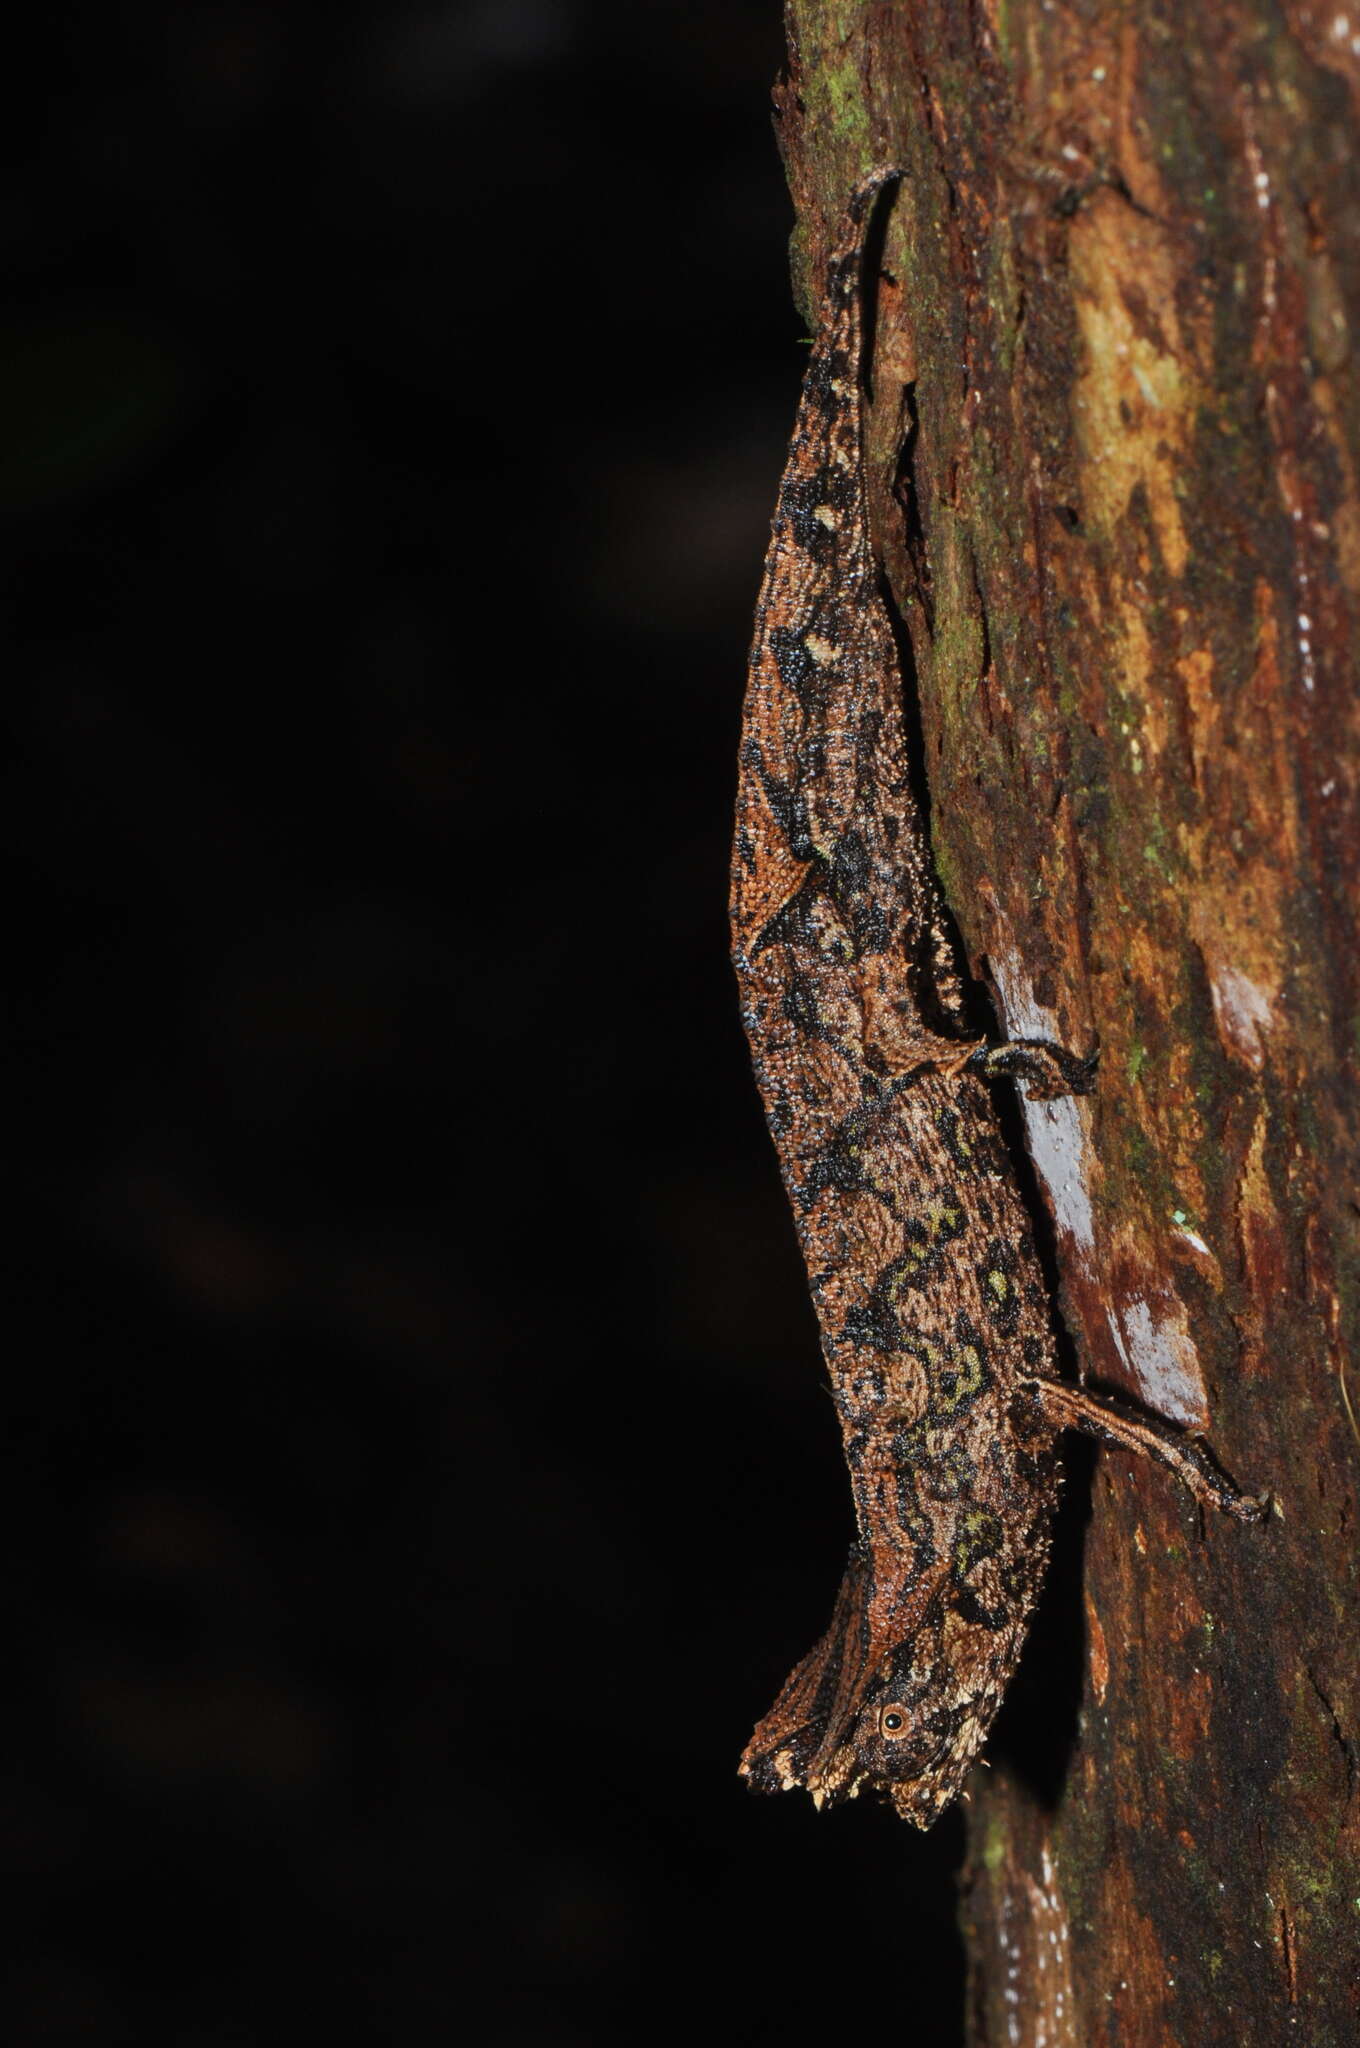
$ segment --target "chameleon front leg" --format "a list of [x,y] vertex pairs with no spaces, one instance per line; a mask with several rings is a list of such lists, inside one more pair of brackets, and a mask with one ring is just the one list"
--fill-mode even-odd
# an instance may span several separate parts
[[1143,1453],[1171,1470],[1198,1500],[1249,1524],[1263,1521],[1269,1513],[1268,1499],[1243,1494],[1219,1471],[1200,1441],[1158,1418],[1134,1410],[1107,1396],[1097,1396],[1086,1389],[1044,1377],[1022,1382],[1024,1394],[1032,1399],[1053,1429],[1076,1429],[1108,1445]]
[[1046,1100],[1069,1094],[1084,1095],[1093,1089],[1098,1055],[1082,1057],[1048,1040],[1015,1040],[996,1044],[977,1039],[945,1037],[929,1028],[912,1009],[870,986],[863,992],[865,1049],[879,1069],[899,1078],[928,1070],[954,1076],[967,1071],[987,1080],[1004,1079],[1023,1081],[1032,1097]]
[[1069,1094],[1084,1095],[1093,1090],[1098,1054],[1082,1057],[1053,1042],[1042,1040],[1016,1040],[994,1045],[984,1042],[969,1052],[964,1068],[989,1080],[1001,1078],[1024,1081],[1031,1096],[1045,1101]]
[[929,961],[928,972],[937,1009],[960,1033],[949,1045],[937,1040],[939,1049],[929,1063],[946,1072],[970,1071],[988,1080],[1001,1078],[1025,1082],[1030,1096],[1047,1101],[1067,1094],[1084,1095],[1093,1090],[1098,1054],[1083,1057],[1047,1039],[1017,1039],[996,1043],[963,1038],[967,1028],[963,985],[957,970],[955,944],[947,927],[942,907],[936,902],[929,915],[924,951]]

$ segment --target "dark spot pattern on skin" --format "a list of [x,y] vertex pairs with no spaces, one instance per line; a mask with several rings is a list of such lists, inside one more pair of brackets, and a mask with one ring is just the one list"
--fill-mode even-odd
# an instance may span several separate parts
[[[868,1106],[854,1112],[841,1123],[822,1147],[805,1165],[800,1196],[805,1211],[826,1192],[851,1193],[866,1191],[879,1192],[869,1175],[867,1153],[874,1117],[872,1108]],[[890,1194],[883,1197],[888,1207],[892,1206]]]
[[937,1553],[932,1520],[922,1509],[910,1466],[904,1464],[898,1468],[896,1475],[896,1501],[899,1524],[915,1552],[915,1569],[912,1578],[917,1579],[936,1561]]
[[829,553],[836,545],[836,535],[818,515],[816,505],[808,492],[791,511],[791,537],[799,548],[810,555]]
[[891,941],[891,929],[882,907],[872,902],[861,901],[854,906],[849,922],[853,936],[855,958],[862,960],[880,955],[886,951]]
[[821,874],[814,868],[787,903],[762,928],[751,950],[753,960],[771,945],[805,946],[815,946],[817,935],[814,920],[815,901],[824,893]]
[[986,1351],[977,1332],[965,1324],[965,1331],[943,1357],[937,1353],[931,1362],[931,1411],[933,1420],[957,1416],[975,1403],[991,1384]]
[[955,1582],[953,1595],[954,1605],[961,1618],[974,1627],[994,1632],[1001,1632],[1013,1620],[1013,1611],[1005,1601],[985,1601],[975,1585]]
[[742,747],[741,763],[759,782],[771,812],[794,857],[799,860],[812,860],[815,855],[807,813],[806,799],[802,792],[768,769],[761,748],[751,740]]
[[1019,1262],[1013,1249],[999,1238],[993,1238],[977,1268],[979,1290],[993,1325],[1003,1335],[1010,1335],[1018,1327],[1021,1311],[1021,1299],[1017,1275]]
[[970,1172],[972,1165],[972,1148],[963,1133],[960,1117],[954,1107],[942,1106],[936,1112],[935,1125],[953,1164],[963,1172]]
[[806,1184],[810,1199],[829,1188],[844,1194],[866,1189],[865,1129],[867,1114],[860,1112],[845,1120],[812,1162]]
[[908,1219],[904,1232],[910,1248],[904,1257],[894,1262],[896,1292],[905,1286],[918,1287],[925,1283],[944,1250],[967,1232],[969,1225],[968,1212],[954,1187],[943,1186],[923,1202],[918,1212]]
[[[835,423],[845,414],[846,386],[852,386],[855,375],[848,352],[842,347],[833,346],[816,362],[810,366],[808,389],[817,402],[819,409]],[[832,288],[841,292],[854,289],[847,278]],[[840,392],[832,388],[837,384],[843,387]]]
[[862,834],[853,830],[843,835],[834,848],[828,866],[828,887],[843,920],[851,934],[855,958],[863,959],[883,953],[891,941],[891,928],[882,906],[872,891],[872,867],[868,850]]
[[783,1091],[772,1092],[768,1117],[772,1134],[777,1139],[787,1131],[793,1118],[794,1113]]
[[834,553],[841,545],[840,534],[843,523],[855,513],[855,482],[853,477],[835,463],[828,463],[805,480],[800,480],[784,508],[790,540],[813,560],[819,560]]
[[1001,1518],[989,1509],[974,1505],[964,1509],[958,1517],[951,1563],[955,1578],[961,1581],[983,1560],[997,1555],[1004,1547],[1005,1531]]
[[812,366],[804,390],[804,398],[808,408],[825,419],[834,419],[840,402],[830,388],[830,380],[825,364]]
[[961,1617],[974,1625],[996,1632],[1004,1629],[1011,1624],[1017,1611],[1023,1612],[1033,1599],[1034,1587],[1024,1565],[1008,1559],[995,1574],[996,1596],[988,1600],[977,1581],[970,1583],[954,1575],[954,1604]]
[[794,629],[778,627],[771,632],[771,649],[778,668],[781,682],[794,695],[807,718],[813,718],[824,712],[833,678],[830,668],[818,666],[806,644],[806,631],[801,627]]
[[857,1491],[859,1484],[865,1448],[868,1441],[868,1431],[863,1428],[857,1428],[846,1433],[844,1441],[846,1456],[852,1475],[852,1481]]
[[825,1034],[818,1003],[818,991],[815,983],[795,968],[791,968],[788,974],[781,1013],[806,1036],[812,1038],[823,1038]]
[[[874,1417],[881,1409],[884,1400],[885,1384],[882,1373],[859,1359],[849,1375],[841,1379],[833,1390],[833,1401],[843,1421]],[[862,1436],[857,1436],[857,1441],[863,1441]]]
[[879,1301],[871,1297],[867,1303],[854,1305],[847,1313],[841,1331],[841,1341],[853,1347],[865,1347],[889,1353],[903,1348],[903,1341],[896,1317]]
[[933,1458],[923,1450],[917,1450],[915,1454],[922,1490],[934,1499],[948,1501],[961,1498],[973,1492],[977,1476],[972,1462],[961,1445],[951,1444]]
[[868,850],[862,833],[852,829],[842,835],[833,849],[829,865],[829,878],[831,890],[838,903],[849,900],[854,894],[863,890],[870,879],[870,866]]
[[968,1214],[953,1188],[943,1188],[908,1217],[902,1230],[909,1249],[882,1269],[866,1303],[856,1306],[847,1317],[843,1333],[849,1342],[871,1344],[884,1351],[909,1348],[910,1338],[902,1331],[901,1312],[909,1295],[927,1289],[950,1246],[968,1230]]

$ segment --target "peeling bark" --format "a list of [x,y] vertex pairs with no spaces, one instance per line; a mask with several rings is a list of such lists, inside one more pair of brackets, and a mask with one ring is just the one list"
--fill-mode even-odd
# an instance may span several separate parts
[[[1054,7],[1041,0],[917,0],[909,7],[793,0],[778,126],[798,213],[793,262],[805,305],[847,190],[874,160],[906,169],[883,249],[871,433],[878,536],[915,669],[936,859],[971,962],[1008,1033],[1102,1048],[1098,1098],[1027,1106],[1024,1127],[1077,1369],[1212,1437],[1238,1481],[1274,1490],[1280,1513],[1265,1531],[1205,1526],[1164,1475],[1104,1451],[1068,1508],[1069,1581],[1057,1586],[994,1770],[974,1783],[964,1913],[972,1957],[969,2039],[987,2044],[1350,2043],[1360,2037],[1360,1803],[1354,1330],[1360,1287],[1360,1185],[1356,1124],[1360,759],[1353,625],[1360,598],[1360,395],[1351,336],[1360,328],[1360,12],[1295,5]],[[1061,1632],[1082,1635],[1077,1698],[1043,1660]],[[1035,1719],[1062,1734],[1056,1771],[1038,1760]]]

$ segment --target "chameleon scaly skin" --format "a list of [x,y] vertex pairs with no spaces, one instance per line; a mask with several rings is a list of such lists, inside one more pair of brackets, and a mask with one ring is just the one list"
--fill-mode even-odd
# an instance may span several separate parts
[[899,662],[871,542],[862,440],[861,275],[864,232],[876,193],[899,174],[878,168],[855,189],[828,273],[824,315],[807,369],[758,604],[743,724],[731,899],[734,956],[756,1075],[802,1244],[853,1489],[858,1531],[829,1630],[795,1670],[749,1742],[740,1769],[756,1790],[807,1788],[819,1806],[874,1787],[921,1828],[953,1801],[997,1711],[1043,1577],[1060,1480],[1055,1438],[1067,1426],[1150,1452],[1211,1503],[1250,1521],[1264,1510],[1230,1486],[1192,1438],[1061,1382],[1031,1229],[987,1091],[986,1075],[1019,1077],[1038,1096],[1090,1090],[1094,1065],[1043,1042],[990,1048],[967,1035],[959,978],[908,770]]

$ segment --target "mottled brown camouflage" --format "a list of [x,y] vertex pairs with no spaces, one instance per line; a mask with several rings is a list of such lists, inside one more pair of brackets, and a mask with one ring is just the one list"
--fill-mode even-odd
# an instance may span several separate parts
[[1214,1504],[1252,1520],[1262,1508],[1236,1494],[1193,1441],[1058,1381],[1048,1302],[1029,1225],[988,1094],[988,1077],[1013,1076],[1041,1097],[1090,1089],[1093,1065],[1043,1043],[989,1047],[967,1032],[963,994],[909,775],[898,658],[870,537],[862,444],[861,271],[864,228],[876,193],[897,174],[879,169],[857,187],[829,273],[823,323],[808,366],[759,601],[743,729],[732,887],[734,954],[756,1074],[803,1247],[853,1488],[858,1530],[830,1629],[793,1673],[746,1748],[741,1771],[756,1790],[807,1788],[819,1806],[873,1787],[922,1828],[952,1802],[988,1730],[1017,1657],[1043,1574],[1059,1484],[1055,1437],[1067,1425],[1151,1452]]

